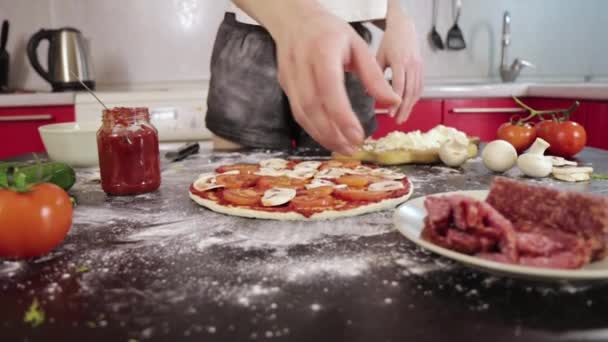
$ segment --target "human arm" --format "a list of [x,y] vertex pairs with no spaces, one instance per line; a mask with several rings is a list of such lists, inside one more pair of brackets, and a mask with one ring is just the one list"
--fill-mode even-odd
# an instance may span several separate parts
[[386,19],[372,22],[377,26],[385,31],[377,53],[378,62],[383,70],[390,67],[392,72],[392,85],[394,90],[402,99],[401,105],[391,108],[389,115],[396,117],[397,123],[403,123],[409,116],[414,105],[420,98],[423,86],[423,66],[419,44],[414,23],[411,17],[407,15],[401,5],[399,0],[388,0],[388,7]]
[[363,141],[364,132],[349,102],[344,83],[344,71],[351,71],[357,74],[370,95],[378,101],[389,105],[398,106],[401,100],[384,78],[383,74],[375,58],[364,41],[352,28],[349,24],[325,10],[318,2],[310,0],[294,0],[290,1],[278,0],[234,0],[233,2],[267,29],[276,43],[279,81],[289,100],[295,120],[314,139],[326,148],[344,154],[352,154]]

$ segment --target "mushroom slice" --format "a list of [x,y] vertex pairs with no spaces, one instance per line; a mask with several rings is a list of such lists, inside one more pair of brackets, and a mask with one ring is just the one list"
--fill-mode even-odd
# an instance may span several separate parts
[[293,169],[295,170],[290,170],[285,173],[288,177],[300,179],[306,179],[313,178],[317,172],[316,170],[308,169]]
[[294,169],[300,169],[317,170],[321,164],[321,162],[319,161],[304,161],[295,165]]
[[371,168],[366,166],[364,166],[360,165],[355,168],[349,171],[348,173],[358,175],[370,175],[375,170]]
[[212,190],[212,189],[224,187],[224,185],[217,184],[216,181],[216,174],[214,173],[203,173],[205,174],[201,174],[193,184],[194,189],[198,191],[205,191]]
[[274,177],[282,176],[286,175],[289,171],[290,170],[279,170],[271,168],[262,168],[253,174],[260,176],[276,176]]
[[576,166],[578,165],[577,162],[567,160],[562,157],[553,156],[549,156],[552,162],[553,166]]
[[590,177],[593,172],[593,167],[566,167],[556,168],[554,167],[552,171],[553,177],[559,180],[570,182],[589,181]]
[[283,159],[277,158],[273,158],[269,159],[266,159],[259,162],[260,166],[264,169],[265,168],[279,170],[284,169],[287,167],[288,161]]
[[288,188],[272,188],[265,191],[261,199],[262,205],[267,207],[274,206],[278,206],[287,203],[293,199],[296,195],[296,190]]
[[391,180],[389,181],[384,181],[373,183],[368,186],[368,190],[371,191],[383,192],[384,191],[390,191],[397,190],[405,188],[404,187],[403,183],[398,181]]
[[329,169],[322,170],[318,172],[317,173],[314,177],[316,178],[331,179],[338,178],[346,174],[351,170],[344,168],[327,168]]
[[[330,186],[336,188],[340,188],[344,185],[342,184],[336,184],[331,181],[324,179],[320,179],[316,178],[311,181],[311,183],[305,185],[306,189],[312,189],[321,187]],[[346,185],[343,186],[346,187]]]
[[235,175],[240,174],[240,171],[238,170],[231,170],[229,171],[225,171],[227,172],[220,173],[220,175]]
[[375,176],[387,179],[394,180],[400,180],[405,178],[406,176],[405,174],[394,171],[389,169],[380,168],[378,169],[373,169],[370,174],[373,176]]

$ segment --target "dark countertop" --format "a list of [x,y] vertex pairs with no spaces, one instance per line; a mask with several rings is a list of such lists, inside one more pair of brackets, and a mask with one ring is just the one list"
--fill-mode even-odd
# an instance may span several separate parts
[[[78,170],[79,180],[72,192],[78,201],[73,226],[64,244],[47,257],[27,262],[0,261],[0,341],[44,340],[79,341],[178,341],[245,341],[268,340],[306,341],[527,341],[608,340],[608,286],[603,283],[543,283],[499,277],[473,270],[420,250],[397,232],[392,225],[392,211],[326,222],[280,222],[227,217],[199,207],[187,197],[188,184],[199,174],[222,164],[268,158],[267,154],[211,153],[204,149],[198,156],[168,166],[163,172],[163,184],[158,192],[134,197],[107,197],[101,190],[94,170]],[[492,178],[477,158],[458,171],[439,166],[408,166],[403,168],[415,183],[415,197],[429,193],[487,188]],[[592,164],[598,173],[608,173],[608,152],[589,148],[579,155],[581,161]],[[572,184],[543,179],[545,184],[608,195],[608,181]],[[23,323],[23,315],[35,297],[47,315],[44,324],[34,328]],[[514,170],[507,175],[518,178],[518,172]]]

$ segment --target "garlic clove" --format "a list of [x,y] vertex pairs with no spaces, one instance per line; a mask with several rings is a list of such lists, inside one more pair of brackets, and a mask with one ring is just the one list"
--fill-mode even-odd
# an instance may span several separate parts
[[468,158],[468,141],[465,143],[456,139],[449,139],[441,145],[439,149],[439,155],[440,159],[445,165],[453,167],[457,167],[463,164]]
[[272,188],[265,191],[261,199],[262,206],[278,206],[287,203],[293,199],[296,195],[296,190],[288,188]]
[[284,169],[287,167],[288,161],[283,159],[277,158],[272,158],[270,159],[266,159],[259,162],[261,168],[266,168],[278,170]]
[[368,190],[371,191],[377,192],[390,191],[397,190],[405,188],[404,187],[403,183],[399,181],[395,181],[391,180],[392,181],[385,181],[377,182],[373,183],[368,186]]

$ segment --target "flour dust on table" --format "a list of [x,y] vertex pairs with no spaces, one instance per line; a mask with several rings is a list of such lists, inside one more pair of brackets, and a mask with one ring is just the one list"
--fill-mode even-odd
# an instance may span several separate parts
[[[73,190],[77,202],[72,229],[63,245],[46,257],[27,262],[0,261],[0,293],[12,315],[0,322],[0,335],[23,328],[23,314],[36,297],[48,320],[35,331],[46,331],[60,325],[83,336],[118,333],[123,340],[173,340],[190,337],[199,340],[253,340],[297,336],[310,332],[328,317],[344,331],[354,332],[370,323],[370,314],[383,322],[406,315],[414,327],[441,309],[456,307],[461,316],[491,315],[494,319],[513,310],[509,299],[515,298],[556,310],[552,303],[565,302],[580,315],[600,305],[595,301],[587,305],[587,297],[603,293],[603,288],[553,284],[525,283],[476,272],[416,248],[393,228],[392,211],[330,221],[284,222],[246,219],[214,213],[193,203],[186,194],[190,182],[199,174],[229,163],[252,162],[285,155],[261,153],[212,153],[203,149],[200,154],[178,163],[164,165],[161,188],[156,192],[135,197],[107,197],[101,189],[94,170],[78,171],[78,181]],[[463,187],[481,188],[490,175],[474,171],[483,168],[480,162],[470,161],[460,170],[427,166],[398,168],[416,181],[416,196]],[[520,308],[521,316],[538,310]]]

